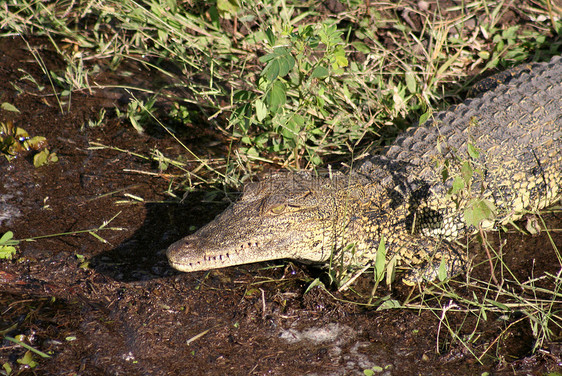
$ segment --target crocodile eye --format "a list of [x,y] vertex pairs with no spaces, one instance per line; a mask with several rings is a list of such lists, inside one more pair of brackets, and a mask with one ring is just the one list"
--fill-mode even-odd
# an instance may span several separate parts
[[286,209],[287,205],[285,204],[279,204],[270,208],[269,211],[273,214],[280,214]]

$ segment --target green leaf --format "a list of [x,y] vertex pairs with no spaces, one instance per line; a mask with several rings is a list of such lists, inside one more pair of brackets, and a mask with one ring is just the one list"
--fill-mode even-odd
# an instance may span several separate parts
[[287,51],[287,53],[279,58],[279,75],[280,77],[284,77],[291,71],[295,64],[295,60],[291,54]]
[[262,62],[266,62],[268,63],[261,73],[261,76],[266,78],[269,82],[273,82],[277,77],[283,77],[287,75],[293,68],[295,64],[295,60],[288,49],[284,47],[278,47],[271,53],[261,57],[259,60]]
[[249,157],[258,158],[260,157],[260,155],[257,149],[253,147],[251,147],[245,150],[245,154]]
[[158,28],[157,33],[159,42],[164,44],[168,43],[168,34],[166,31],[159,29]]
[[237,0],[217,0],[217,8],[219,12],[225,19],[229,19],[237,13],[239,9],[239,5]]
[[316,154],[314,154],[309,157],[310,162],[317,166],[321,165],[323,162],[321,158]]
[[386,252],[385,239],[382,235],[379,243],[378,248],[376,255],[374,269],[375,279],[376,283],[381,281],[385,271],[386,257]]
[[296,139],[304,124],[304,120],[303,117],[295,113],[284,125],[281,132],[284,138],[293,140],[297,140]]
[[441,282],[446,280],[448,278],[447,265],[445,259],[446,258],[441,258],[438,271],[438,278]]
[[507,312],[511,311],[511,309],[509,307],[502,303],[488,298],[485,298],[485,302],[486,301],[502,310],[502,311]]
[[407,87],[410,93],[416,93],[417,89],[417,85],[416,83],[415,76],[412,71],[407,71],[405,74],[405,78]]
[[447,166],[446,166],[442,168],[441,172],[442,178],[442,182],[446,182],[446,181],[449,177],[449,171]]
[[20,113],[20,111],[13,105],[7,102],[3,102],[0,107],[4,110],[14,112]]
[[[276,38],[275,35],[271,29],[272,28],[268,28],[265,32],[265,35],[270,46],[274,46],[276,42]],[[261,62],[261,59],[260,60]]]
[[387,299],[389,300],[385,300],[382,304],[377,307],[376,311],[380,311],[388,309],[395,309],[400,308],[402,307],[399,301],[394,299]]
[[484,199],[478,199],[470,202],[467,206],[464,211],[464,215],[465,221],[467,225],[471,225],[475,227],[479,227],[480,223],[485,220],[494,220],[496,215],[496,209],[494,205],[491,201]]
[[30,366],[28,367],[33,368],[37,366],[39,364],[33,360],[33,354],[29,349],[24,355],[24,356],[16,361],[20,364]]
[[479,151],[478,150],[472,143],[468,143],[467,148],[467,150],[471,158],[476,159],[478,159],[480,155]]
[[325,286],[323,282],[318,278],[315,279],[315,280],[311,282],[307,288],[304,293],[305,295],[311,290],[315,287],[318,286],[324,289],[325,289]]
[[462,179],[463,179],[466,186],[469,186],[471,180],[473,175],[473,169],[471,163],[467,161],[466,161],[462,164],[461,169],[461,173]]
[[12,240],[14,234],[10,231],[7,231],[0,239],[0,259],[4,259],[11,260],[17,251],[16,245],[19,244],[19,240]]
[[[479,311],[480,314],[484,321],[485,323],[488,319],[487,314],[487,312],[486,308],[481,308]],[[479,301],[477,300],[476,300],[474,301]]]
[[58,160],[58,156],[54,153],[50,153],[48,149],[45,149],[35,155],[33,159],[34,166],[37,168],[50,163],[56,163]]
[[279,75],[280,68],[279,63],[277,60],[271,60],[263,71],[262,74],[269,82],[273,82]]
[[478,51],[478,56],[482,59],[484,60],[488,60],[490,57],[490,52],[488,51],[480,51],[479,53]]
[[7,376],[11,375],[12,369],[9,363],[5,362],[2,366],[3,367],[5,371]]
[[391,284],[395,279],[396,268],[397,262],[397,256],[393,255],[389,261],[388,261],[386,269],[386,283],[389,287]]
[[263,63],[266,63],[274,59],[277,55],[273,52],[260,57],[258,60]]
[[280,107],[284,106],[286,102],[286,89],[285,84],[277,80],[272,86],[268,95],[270,111],[276,113]]
[[317,66],[313,71],[311,75],[312,78],[324,78],[328,76],[329,75],[329,71],[326,67],[322,66]]
[[348,61],[346,57],[345,56],[337,55],[336,54],[336,58],[335,56],[337,66],[341,68],[349,66],[348,65]]
[[0,259],[2,259],[11,260],[16,253],[17,251],[16,247],[4,245],[0,245]]
[[448,195],[454,195],[456,194],[465,188],[465,183],[463,178],[459,176],[455,176],[452,186],[448,193],[450,194]]
[[35,155],[33,159],[34,166],[37,168],[47,163],[48,151],[49,150],[45,149]]
[[8,232],[4,233],[0,239],[0,245],[7,244],[13,237],[13,232],[11,231],[6,231]]
[[16,127],[15,130],[15,137],[18,138],[26,138],[30,137],[27,131],[20,127]]
[[166,0],[166,3],[167,5],[170,9],[173,15],[174,13],[175,15],[177,8],[177,1],[175,0]]
[[136,117],[131,115],[130,117],[129,115],[129,120],[131,123],[131,124],[139,134],[144,132],[144,129],[140,123],[138,122]]
[[257,120],[261,122],[265,119],[268,114],[268,110],[266,105],[265,104],[261,99],[257,99],[254,104],[255,106]]

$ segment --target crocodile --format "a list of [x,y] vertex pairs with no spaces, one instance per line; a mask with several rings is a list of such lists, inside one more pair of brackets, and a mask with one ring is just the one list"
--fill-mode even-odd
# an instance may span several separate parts
[[[308,263],[328,264],[334,267],[367,267],[373,264],[380,248],[387,261],[410,270],[404,277],[405,283],[412,284],[441,277],[443,271],[450,277],[466,271],[469,261],[466,244],[478,229],[490,229],[521,218],[526,213],[546,208],[562,198],[562,57],[554,57],[549,62],[528,64],[528,69],[519,69],[495,82],[493,88],[433,116],[423,124],[408,128],[380,153],[364,158],[347,170],[322,173],[307,171],[279,172],[245,186],[241,197],[213,220],[194,233],[172,244],[166,251],[171,267],[188,272],[279,259],[292,259]],[[478,224],[467,221],[469,215],[477,218]]]

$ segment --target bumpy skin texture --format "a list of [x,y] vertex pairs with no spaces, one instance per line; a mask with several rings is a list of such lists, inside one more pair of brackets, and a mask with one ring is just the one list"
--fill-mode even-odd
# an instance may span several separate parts
[[[465,251],[454,241],[473,232],[474,228],[465,224],[464,211],[483,202],[494,209],[494,216],[481,224],[485,227],[518,219],[524,212],[545,208],[562,197],[562,57],[555,57],[548,63],[529,65],[501,79],[503,83],[494,83],[495,88],[435,116],[421,126],[408,129],[381,155],[374,155],[358,163],[358,167],[350,171],[318,176],[310,172],[280,173],[247,186],[241,198],[213,221],[195,233],[171,245],[166,253],[171,265],[180,271],[196,271],[275,259],[288,258],[309,262],[361,267],[373,262],[380,242],[384,238],[388,260],[411,267],[407,282],[414,283],[424,279],[435,280],[441,264],[450,276],[462,272],[468,263]],[[451,196],[453,181],[464,176],[464,187]],[[466,176],[466,166],[471,166],[473,173]]]

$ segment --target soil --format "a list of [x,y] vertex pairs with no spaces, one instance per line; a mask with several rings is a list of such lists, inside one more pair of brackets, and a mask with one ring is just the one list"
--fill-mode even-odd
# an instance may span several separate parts
[[[50,354],[49,359],[34,355],[35,369],[18,363],[28,350],[6,339],[0,341],[0,364],[10,364],[14,374],[69,375],[221,375],[362,375],[365,369],[379,369],[378,374],[438,375],[453,374],[542,374],[562,370],[562,332],[555,326],[550,341],[540,344],[534,353],[533,322],[515,310],[509,317],[489,315],[478,323],[475,316],[452,312],[446,316],[449,324],[470,348],[451,337],[440,318],[444,310],[373,310],[347,301],[353,294],[316,287],[304,293],[314,278],[326,279],[322,270],[286,261],[242,266],[207,272],[179,273],[168,266],[164,252],[168,245],[209,221],[227,205],[227,200],[209,201],[205,191],[189,193],[181,204],[167,193],[173,173],[161,173],[156,166],[136,155],[148,155],[155,149],[177,157],[183,151],[173,139],[156,132],[139,134],[123,119],[116,116],[114,109],[128,102],[128,94],[116,91],[74,92],[61,110],[45,76],[20,37],[0,39],[0,102],[13,104],[20,112],[0,111],[0,121],[10,121],[32,134],[46,137],[50,150],[57,153],[59,162],[37,168],[32,165],[32,153],[24,153],[10,161],[0,156],[0,233],[12,230],[17,239],[95,229],[114,217],[105,229],[95,233],[108,242],[104,243],[88,232],[21,243],[15,260],[0,260],[0,331],[6,336],[17,337],[36,349]],[[555,231],[532,236],[512,231],[487,235],[495,245],[503,244],[504,260],[520,281],[561,270],[551,243],[562,249],[562,233]],[[202,125],[190,128],[184,137],[192,149],[207,154],[207,146],[221,140]],[[40,52],[50,70],[62,65],[46,40],[33,37],[27,41]],[[97,83],[125,83],[136,78],[106,69],[96,77]],[[485,281],[490,277],[484,249],[473,245],[472,250],[482,262],[472,273]],[[403,301],[411,291],[399,284],[382,292]],[[544,216],[549,229],[562,229],[561,213]],[[102,108],[107,110],[106,120],[101,127],[87,127],[88,120],[97,119]],[[93,142],[126,150],[92,149]],[[356,287],[369,289],[370,282],[366,276]],[[46,88],[42,90],[25,76],[29,75]],[[489,349],[479,362],[470,352],[481,354]],[[476,338],[467,339],[477,325]],[[459,287],[459,294],[470,294]]]

